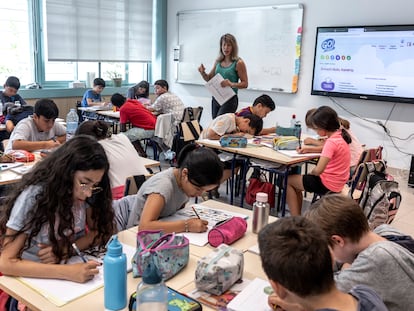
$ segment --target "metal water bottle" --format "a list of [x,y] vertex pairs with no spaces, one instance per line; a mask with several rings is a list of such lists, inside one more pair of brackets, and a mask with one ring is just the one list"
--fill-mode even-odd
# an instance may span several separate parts
[[252,218],[253,227],[252,229],[253,233],[258,233],[262,228],[268,224],[268,222],[270,207],[268,201],[268,193],[258,192],[256,195],[256,200],[253,205],[253,220]]

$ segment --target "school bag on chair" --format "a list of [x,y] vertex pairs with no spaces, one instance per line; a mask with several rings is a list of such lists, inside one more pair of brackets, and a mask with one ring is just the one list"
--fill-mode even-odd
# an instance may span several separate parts
[[202,128],[199,123],[203,109],[203,107],[185,107],[181,123],[177,126],[177,130],[174,136],[173,141],[172,150],[178,155],[182,148],[186,145],[192,143],[199,138],[200,134],[201,134]]
[[371,230],[382,224],[390,224],[393,220],[397,212],[401,202],[401,194],[396,181],[394,181],[392,177],[385,172],[386,166],[383,160],[376,163],[372,162],[367,162],[365,163],[368,173],[366,179],[365,186],[361,197],[359,201],[359,204],[363,210],[368,220]]

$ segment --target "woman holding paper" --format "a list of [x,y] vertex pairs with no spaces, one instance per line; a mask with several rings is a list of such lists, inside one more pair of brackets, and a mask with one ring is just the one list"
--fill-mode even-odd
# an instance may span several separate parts
[[248,84],[248,79],[246,66],[243,60],[238,55],[238,47],[236,39],[233,35],[226,33],[220,39],[220,50],[219,55],[214,64],[210,72],[206,73],[206,68],[202,63],[198,69],[203,79],[208,82],[211,79],[217,74],[220,74],[224,79],[221,83],[221,87],[231,87],[236,94],[226,102],[220,105],[214,97],[212,97],[212,118],[214,119],[218,116],[227,113],[235,113],[238,107],[238,97],[237,93],[239,89],[247,88]]
[[61,279],[82,283],[92,279],[99,272],[98,268],[101,264],[95,261],[80,262],[75,264],[59,264],[75,254],[76,249],[84,250],[94,246],[104,247],[107,242],[114,232],[114,214],[111,203],[111,189],[108,175],[109,163],[103,147],[92,136],[80,135],[71,139],[35,165],[31,171],[22,176],[22,180],[10,194],[4,204],[0,220],[1,247],[0,260],[0,271],[5,275],[25,277]]

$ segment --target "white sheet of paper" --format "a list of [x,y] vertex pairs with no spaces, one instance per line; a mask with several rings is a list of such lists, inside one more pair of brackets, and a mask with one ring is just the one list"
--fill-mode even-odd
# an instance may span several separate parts
[[[29,286],[56,305],[61,306],[73,300],[83,296],[103,286],[104,285],[103,272],[103,266],[99,267],[100,272],[91,280],[85,283],[78,283],[70,281],[57,279],[48,279],[36,278],[20,277],[19,280]],[[132,265],[131,260],[135,252],[136,248],[122,243],[123,247],[123,251],[126,255],[127,259],[127,271],[132,271]],[[75,256],[70,258],[67,264],[83,262],[79,256]]]
[[[240,217],[247,219],[249,216],[239,213],[216,209],[196,204],[191,206],[194,207],[201,219],[208,221],[208,230],[203,233],[180,233],[180,235],[183,235],[188,238],[191,244],[199,246],[205,246],[208,242],[208,231],[212,228],[219,222],[230,218],[235,216]],[[185,219],[197,217],[196,216],[190,205],[178,211],[173,215],[161,219],[159,220],[166,221],[172,221]]]
[[220,83],[224,80],[222,76],[218,73],[211,79],[207,82],[205,86],[220,105],[224,104],[226,102],[235,95],[234,91],[231,87],[227,86],[228,87],[222,87]]
[[256,278],[248,284],[246,288],[241,291],[227,306],[227,310],[232,311],[249,311],[253,310],[258,311],[270,311],[272,310],[268,304],[267,295],[264,290],[266,287],[270,287],[269,282],[259,278]]
[[0,172],[19,167],[24,165],[24,163],[20,162],[17,162],[13,163],[1,163],[0,168]]

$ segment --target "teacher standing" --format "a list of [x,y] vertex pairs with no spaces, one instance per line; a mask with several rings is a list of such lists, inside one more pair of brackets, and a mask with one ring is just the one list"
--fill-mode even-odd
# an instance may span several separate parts
[[220,73],[224,79],[221,83],[222,87],[230,86],[235,92],[234,96],[222,105],[219,104],[213,96],[212,99],[212,118],[214,119],[218,116],[227,113],[235,113],[238,107],[238,97],[237,93],[239,89],[247,88],[248,84],[248,80],[246,66],[243,60],[238,55],[238,47],[236,39],[233,35],[226,33],[220,39],[220,52],[211,71],[207,75],[203,64],[200,65],[198,69],[201,75],[205,81],[208,81],[218,73]]

